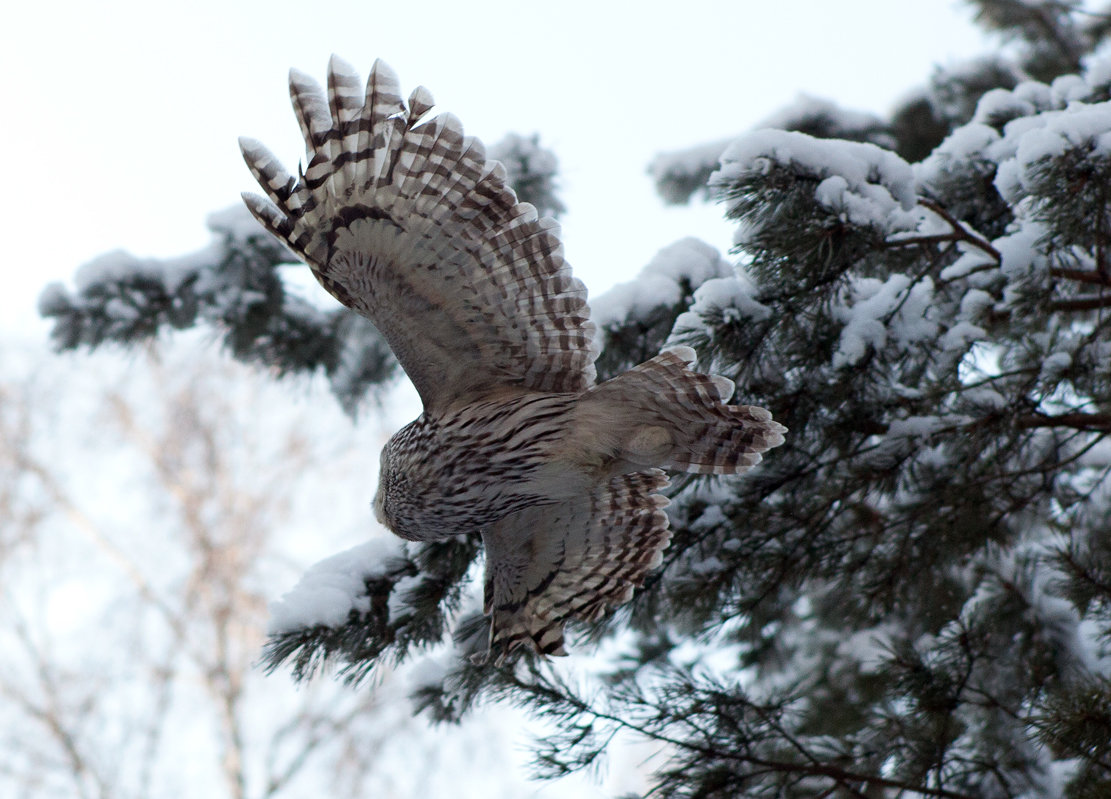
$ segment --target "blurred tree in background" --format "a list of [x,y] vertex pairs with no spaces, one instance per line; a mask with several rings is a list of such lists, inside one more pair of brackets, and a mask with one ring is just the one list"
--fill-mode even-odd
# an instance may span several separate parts
[[[189,796],[264,799],[332,794],[358,796],[457,794],[463,796],[519,795],[524,780],[496,771],[502,760],[494,719],[476,717],[451,746],[410,713],[407,675],[384,669],[376,692],[356,691],[323,680],[298,688],[285,680],[267,679],[256,666],[267,628],[267,604],[303,570],[316,541],[349,542],[365,536],[365,504],[332,509],[322,529],[320,506],[359,492],[386,431],[370,423],[358,432],[318,387],[289,397],[289,385],[268,380],[186,335],[170,346],[146,347],[139,357],[46,358],[42,348],[5,341],[0,391],[0,705],[0,795],[7,797],[125,799]],[[463,781],[451,776],[474,765],[477,771]],[[415,768],[415,761],[438,763],[438,769]]]

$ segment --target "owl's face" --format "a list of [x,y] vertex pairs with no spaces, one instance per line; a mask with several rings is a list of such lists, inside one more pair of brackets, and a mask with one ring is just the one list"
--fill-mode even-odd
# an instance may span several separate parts
[[408,472],[395,462],[395,458],[391,456],[392,440],[382,451],[380,461],[379,485],[374,500],[374,509],[377,520],[393,533],[406,540],[419,541],[428,539],[429,535],[422,535],[418,525],[412,522],[412,505],[415,499],[419,502],[419,493],[415,498]]
[[380,458],[379,485],[373,501],[375,515],[378,522],[392,531],[397,532],[394,520],[394,514],[390,512],[396,503],[390,501],[391,486],[396,483],[396,477],[390,461],[389,450],[388,446],[382,450]]
[[385,496],[381,480],[373,501],[375,516],[378,522],[388,528],[390,527],[385,512]]

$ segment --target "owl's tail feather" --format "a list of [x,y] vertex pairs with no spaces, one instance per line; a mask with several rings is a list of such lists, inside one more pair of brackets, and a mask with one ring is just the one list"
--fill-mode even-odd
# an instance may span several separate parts
[[691,371],[696,354],[687,346],[668,350],[625,373],[593,388],[584,399],[587,427],[592,430],[604,451],[616,454],[615,471],[652,467],[699,474],[729,475],[745,472],[761,461],[761,453],[783,443],[786,428],[773,420],[769,412],[761,407],[727,404],[735,388],[728,378]]

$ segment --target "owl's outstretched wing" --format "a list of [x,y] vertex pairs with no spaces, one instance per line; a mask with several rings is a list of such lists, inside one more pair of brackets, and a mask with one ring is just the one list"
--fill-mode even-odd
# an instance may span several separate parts
[[492,616],[489,651],[499,661],[519,646],[547,655],[564,655],[563,637],[565,622],[574,619],[595,620],[609,607],[627,602],[648,573],[658,565],[671,536],[664,508],[669,500],[658,493],[669,484],[664,472],[656,469],[621,475],[579,497],[557,504],[530,507],[504,518],[482,534],[486,548],[485,613]]
[[500,163],[487,161],[482,143],[464,135],[458,119],[447,113],[422,121],[434,102],[422,86],[403,103],[396,77],[382,61],[375,62],[364,91],[356,73],[334,56],[330,63],[327,93],[301,72],[290,72],[291,97],[307,146],[307,164],[296,179],[258,141],[240,140],[245,160],[267,196],[243,195],[254,217],[308,264],[321,284],[341,302],[369,318],[386,339],[430,412],[506,385],[547,392],[581,392],[595,383],[593,336],[585,290],[564,260],[556,222],[539,218],[531,205],[517,202]]

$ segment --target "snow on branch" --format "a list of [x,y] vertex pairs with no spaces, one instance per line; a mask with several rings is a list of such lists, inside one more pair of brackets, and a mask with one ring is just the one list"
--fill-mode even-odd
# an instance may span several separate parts
[[672,330],[676,318],[688,308],[694,289],[708,281],[733,274],[733,266],[713,247],[695,238],[685,238],[663,248],[644,268],[635,280],[617,285],[591,302],[593,319],[596,323],[602,352],[597,365],[603,379],[647,360],[657,354]]
[[[477,615],[477,597],[471,604],[476,606],[465,613],[465,578],[478,553],[478,537],[452,539],[413,546],[381,538],[324,560],[308,570],[299,583],[271,608],[272,618],[262,662],[269,671],[288,663],[296,680],[309,679],[326,666],[334,666],[345,680],[355,683],[367,678],[382,663],[392,664],[410,658],[419,647],[439,644],[454,618],[468,619]],[[486,643],[478,633],[488,631],[488,625],[460,637],[466,654],[484,649]]]
[[293,256],[258,225],[241,203],[209,216],[207,224],[214,241],[194,253],[169,259],[139,258],[123,251],[104,254],[77,270],[72,291],[58,282],[45,287],[39,299],[40,314],[54,321],[52,337],[57,349],[95,348],[109,344],[134,345],[169,329],[181,330],[205,323],[222,333],[224,344],[236,358],[276,368],[281,373],[325,371],[342,406],[353,414],[371,387],[381,385],[396,373],[396,363],[384,341],[370,325],[361,324],[355,314],[328,301],[326,305],[309,299],[312,295],[289,286],[281,267],[295,263]]
[[917,203],[916,186],[911,166],[893,153],[870,143],[817,139],[802,133],[763,129],[736,141],[723,153],[721,168],[711,176],[711,184],[725,191],[729,210],[729,188],[750,175],[767,176],[780,169],[815,182],[814,197],[819,204],[856,225],[873,227],[886,233],[906,228],[913,218],[908,215]]
[[[889,148],[894,144],[882,120],[870,113],[844,109],[830,101],[801,94],[796,100],[762,121],[756,127],[796,131],[817,138],[870,142]],[[732,137],[678,150],[658,154],[649,165],[648,172],[655,182],[657,192],[667,204],[682,204],[687,202],[696,194],[709,199],[712,194],[709,178],[718,168],[723,154],[737,137]]]

